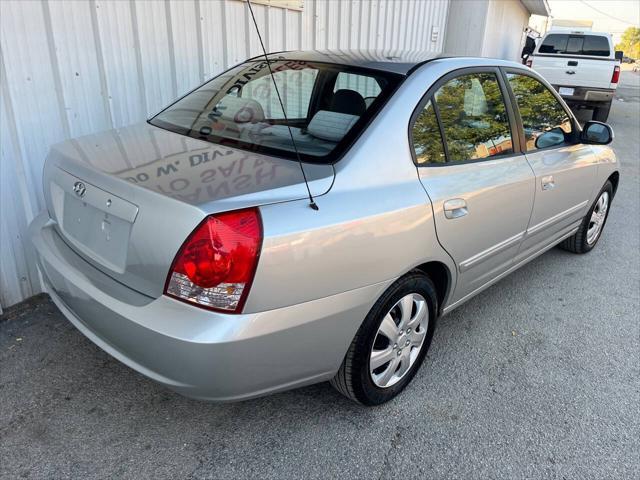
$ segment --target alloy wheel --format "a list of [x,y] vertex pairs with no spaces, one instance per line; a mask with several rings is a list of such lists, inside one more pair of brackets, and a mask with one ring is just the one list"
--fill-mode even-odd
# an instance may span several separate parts
[[599,198],[592,212],[587,231],[587,236],[586,240],[588,245],[593,245],[599,237],[606,219],[606,216],[609,204],[609,193],[605,190]]
[[396,384],[405,376],[417,359],[423,346],[429,323],[429,310],[426,300],[421,294],[411,293],[400,299],[383,318],[373,343],[369,363],[370,376],[375,385],[381,388],[387,388]]

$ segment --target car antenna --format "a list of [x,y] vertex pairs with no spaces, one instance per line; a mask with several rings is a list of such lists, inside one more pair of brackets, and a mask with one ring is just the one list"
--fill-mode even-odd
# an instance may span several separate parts
[[251,0],[247,0],[247,2],[259,40],[270,75],[283,113],[287,127],[301,172],[305,183],[310,203],[309,206],[314,210],[319,210],[319,208],[315,201],[311,192],[300,155],[296,145],[291,127],[289,123],[284,104],[281,97],[268,57],[256,20],[252,7]]

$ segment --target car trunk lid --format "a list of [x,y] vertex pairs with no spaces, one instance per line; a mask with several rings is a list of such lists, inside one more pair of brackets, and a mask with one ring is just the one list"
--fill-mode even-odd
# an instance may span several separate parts
[[[141,293],[154,297],[160,296],[174,256],[187,237],[207,214],[306,198],[307,194],[300,167],[296,162],[218,145],[183,136],[144,123],[129,127],[70,140],[54,146],[46,161],[43,180],[46,204],[58,232],[71,248],[92,265],[118,281]],[[333,181],[333,166],[304,164],[312,195],[317,196],[327,193]]]

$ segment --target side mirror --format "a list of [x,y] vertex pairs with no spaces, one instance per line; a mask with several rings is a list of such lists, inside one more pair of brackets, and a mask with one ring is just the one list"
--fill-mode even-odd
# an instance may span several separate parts
[[612,128],[607,124],[595,121],[590,121],[585,124],[581,137],[583,143],[591,144],[606,145],[612,142],[614,138],[614,134]]
[[536,138],[535,143],[535,148],[540,149],[548,148],[554,146],[563,144],[565,141],[565,133],[561,128],[557,127],[543,133]]
[[615,59],[619,61],[623,61],[622,60],[624,56],[624,52],[622,51],[615,51]]

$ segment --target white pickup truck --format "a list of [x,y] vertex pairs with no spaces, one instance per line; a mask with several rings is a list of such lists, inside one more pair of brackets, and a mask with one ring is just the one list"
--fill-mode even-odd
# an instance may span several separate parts
[[546,78],[560,94],[571,108],[576,109],[588,108],[593,110],[593,119],[603,122],[607,120],[620,75],[620,63],[616,57],[611,37],[608,33],[550,31],[538,43],[532,55],[528,57],[526,63]]

